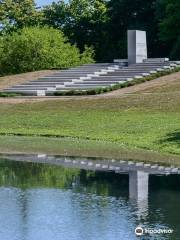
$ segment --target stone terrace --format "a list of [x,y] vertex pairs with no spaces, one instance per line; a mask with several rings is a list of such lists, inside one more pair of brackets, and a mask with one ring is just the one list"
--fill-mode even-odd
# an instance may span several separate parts
[[78,67],[60,71],[48,76],[40,78],[36,80],[32,80],[28,82],[5,89],[1,92],[10,93],[15,93],[30,96],[45,96],[54,95],[55,92],[74,90],[85,90],[99,88],[103,88],[111,86],[147,76],[158,72],[175,68],[180,62],[172,62],[167,59],[147,59],[140,63],[132,64],[128,66],[125,66],[125,62],[120,61],[115,63],[100,63],[83,65]]

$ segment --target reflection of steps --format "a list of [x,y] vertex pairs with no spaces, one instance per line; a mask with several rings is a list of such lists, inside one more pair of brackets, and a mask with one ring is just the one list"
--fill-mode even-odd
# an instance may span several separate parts
[[57,156],[42,154],[38,155],[22,154],[18,154],[14,155],[8,154],[10,155],[1,155],[1,158],[16,161],[31,162],[48,164],[70,168],[82,169],[87,170],[109,172],[114,172],[120,174],[129,174],[129,198],[131,202],[136,204],[137,208],[137,217],[140,218],[144,217],[148,210],[148,204],[149,182],[149,175],[161,175],[180,174],[180,168],[174,167],[173,166],[167,167],[156,164],[148,164],[144,162],[139,162],[119,160],[90,158],[82,157],[77,157]]
[[142,172],[146,172],[147,174],[164,175],[176,174],[180,174],[180,168],[174,167],[175,166],[166,167],[161,165],[155,164],[149,164],[142,162],[127,161],[121,160],[116,160],[102,159],[79,157],[75,158],[71,157],[57,156],[43,154],[39,155],[23,154],[7,154],[5,155],[1,155],[2,158],[11,160],[20,161],[36,162],[41,163],[45,163],[67,167],[77,168],[81,169],[90,170],[97,171],[95,170],[102,171],[112,171],[118,173],[123,173],[127,174],[131,172],[137,171]]
[[167,59],[146,59],[143,63],[133,64],[126,67],[116,63],[89,64],[67,70],[60,71],[49,76],[40,78],[37,80],[33,80],[23,84],[14,86],[3,91],[7,93],[21,93],[25,95],[39,95],[37,96],[53,95],[53,93],[57,91],[78,90],[83,90],[99,88],[112,86],[117,84],[122,83],[147,76],[151,75],[151,74],[170,69],[172,69],[177,66],[180,62],[171,62]]

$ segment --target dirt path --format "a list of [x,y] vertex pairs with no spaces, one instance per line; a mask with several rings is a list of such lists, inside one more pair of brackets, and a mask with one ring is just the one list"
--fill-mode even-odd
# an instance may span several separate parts
[[[153,93],[153,92],[156,88],[160,88],[167,85],[172,86],[170,85],[180,84],[180,72],[179,72],[169,75],[165,76],[137,85],[117,90],[104,94],[93,96],[77,96],[57,97],[28,97],[4,98],[0,98],[0,103],[4,103],[13,104],[28,102],[37,102],[51,100],[51,101],[65,99],[85,99],[106,98],[123,97],[127,95],[128,94],[133,94],[137,93],[141,94],[147,92]],[[46,75],[53,72],[51,71],[42,71],[34,73],[30,74],[26,75],[31,75],[31,80],[33,75],[35,77],[37,77]],[[23,79],[23,76],[21,75],[25,75],[27,74],[20,74]],[[29,76],[25,80],[28,81]],[[6,79],[11,77],[5,77]],[[21,78],[19,78],[19,81],[21,81]]]

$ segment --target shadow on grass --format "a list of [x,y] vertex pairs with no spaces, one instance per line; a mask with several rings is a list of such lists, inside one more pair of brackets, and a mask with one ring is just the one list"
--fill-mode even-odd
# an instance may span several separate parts
[[180,145],[180,132],[178,131],[176,132],[170,133],[166,135],[166,137],[162,140],[159,141],[162,143],[172,143]]

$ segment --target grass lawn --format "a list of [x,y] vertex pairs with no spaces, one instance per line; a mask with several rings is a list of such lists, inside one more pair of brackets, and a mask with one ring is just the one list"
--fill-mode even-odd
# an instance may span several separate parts
[[[168,84],[162,88],[152,88],[148,91],[140,92],[133,94],[103,98],[86,98],[64,99],[49,101],[26,103],[20,103],[14,104],[4,103],[0,105],[0,135],[42,136],[64,138],[68,137],[75,140],[71,142],[83,141],[84,148],[87,144],[87,140],[94,141],[94,143],[99,143],[104,142],[111,145],[115,144],[119,146],[115,149],[126,148],[132,150],[136,150],[143,149],[166,154],[168,153],[180,155],[180,88],[179,79],[171,86]],[[1,146],[4,138],[1,136]]]

